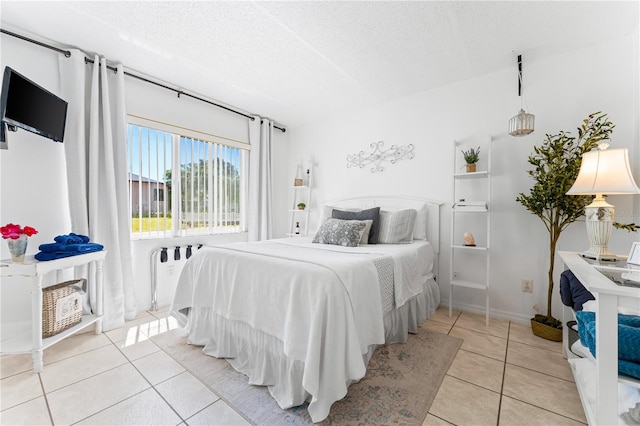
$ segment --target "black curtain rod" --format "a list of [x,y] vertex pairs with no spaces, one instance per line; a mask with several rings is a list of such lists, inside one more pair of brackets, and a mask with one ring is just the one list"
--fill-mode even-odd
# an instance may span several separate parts
[[64,54],[68,58],[72,56],[70,51],[58,48],[26,37],[6,30],[4,29],[0,29],[0,32],[32,43],[58,52]]
[[[184,95],[189,97],[229,111],[236,114],[241,115],[253,121],[255,120],[255,117],[245,114],[241,112],[188,93],[148,79],[125,71],[124,75],[135,78],[148,83],[176,92],[178,96]],[[38,41],[0,28],[0,32],[38,45],[61,53],[68,59],[71,55],[71,51],[62,49]],[[287,132],[285,128],[273,125],[273,127],[283,132]],[[84,59],[85,63],[94,63],[94,60],[85,57]],[[117,68],[107,65],[107,69],[108,69],[117,73]]]

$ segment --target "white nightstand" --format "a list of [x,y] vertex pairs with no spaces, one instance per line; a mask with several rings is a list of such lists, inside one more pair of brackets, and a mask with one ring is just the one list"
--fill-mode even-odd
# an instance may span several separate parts
[[[2,309],[0,313],[0,355],[10,354],[31,353],[33,358],[33,366],[35,373],[43,370],[42,354],[44,349],[89,326],[94,323],[96,335],[102,333],[103,304],[103,273],[102,266],[107,252],[105,250],[48,261],[36,261],[33,256],[26,256],[24,264],[13,263],[9,260],[0,261],[0,284]],[[48,338],[42,338],[42,289],[53,285],[62,280],[62,270],[84,265],[90,265],[88,281],[95,281],[95,309],[93,314],[83,315],[81,322],[68,329]],[[56,271],[56,282],[49,284],[43,284],[43,277]]]

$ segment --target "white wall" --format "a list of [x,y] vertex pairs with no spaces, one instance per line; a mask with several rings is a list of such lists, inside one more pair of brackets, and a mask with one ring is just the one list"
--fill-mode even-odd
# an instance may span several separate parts
[[[51,242],[55,236],[72,232],[68,204],[66,169],[64,145],[19,129],[16,133],[8,132],[9,150],[0,150],[0,226],[11,222],[35,227],[40,233],[30,238],[27,254],[36,254],[40,244]],[[248,119],[196,100],[183,96],[179,99],[175,93],[129,77],[125,77],[127,112],[191,129],[207,132],[211,134],[242,141],[248,141]],[[54,93],[59,93],[58,53],[3,34],[0,39],[2,69],[8,65]],[[235,234],[165,239],[138,240],[132,242],[136,302],[139,310],[147,309],[151,307],[150,253],[158,247],[184,246],[190,243],[214,244],[247,240],[246,233]],[[275,130],[274,135],[274,157],[280,159],[285,158],[289,134]],[[277,188],[284,185],[287,167],[277,167],[274,172],[274,184]],[[286,205],[286,195],[275,194],[274,205]],[[10,257],[7,246],[4,242],[0,247],[2,260]],[[122,149],[126,149],[126,142],[122,141]],[[276,222],[283,219],[277,216]]]
[[[33,226],[39,233],[29,238],[27,250],[28,256],[37,253],[39,244],[51,242],[56,235],[65,234],[71,232],[67,197],[66,168],[64,145],[27,131],[20,129],[16,132],[7,132],[9,150],[0,150],[0,226],[10,223]],[[2,53],[0,60],[2,71],[8,66],[55,94],[59,94],[58,53],[2,34],[0,38],[0,49]],[[5,259],[10,257],[6,242],[0,244],[0,258]]]
[[[574,131],[588,113],[603,110],[617,126],[613,135],[614,147],[629,147],[636,181],[640,175],[640,154],[638,33],[585,49],[549,58],[524,57],[524,77],[529,109],[536,114],[536,132],[522,139],[506,135],[507,120],[519,109],[514,68],[390,102],[383,103],[333,119],[321,120],[316,124],[274,133],[275,180],[274,213],[275,236],[284,236],[287,227],[288,191],[298,165],[314,167],[314,204],[330,199],[358,194],[395,193],[432,198],[447,202],[442,211],[440,272],[448,271],[449,212],[452,199],[452,140],[494,136],[492,222],[492,305],[496,316],[525,320],[532,314],[531,305],[546,303],[547,233],[540,221],[514,201],[518,193],[529,189],[531,183],[525,171],[529,168],[526,160],[533,146],[542,142],[544,134],[565,130]],[[28,254],[35,254],[39,244],[50,242],[55,235],[71,232],[67,202],[64,145],[24,131],[8,134],[9,150],[0,152],[0,224],[12,222],[36,227],[40,233],[30,238]],[[31,44],[2,34],[0,65],[9,65],[53,92],[58,93],[58,53]],[[365,170],[346,169],[346,155],[368,149],[368,144],[382,139],[388,145],[414,143],[416,159],[388,167],[382,174],[372,174]],[[155,247],[179,245],[203,239],[192,238],[184,240],[148,240],[134,243],[134,262],[138,308],[143,309],[150,307],[149,254]],[[142,85],[127,78],[127,104],[141,114],[147,104],[151,115],[161,105],[154,96],[142,95]],[[640,196],[611,196],[619,221],[640,223]],[[583,223],[575,223],[560,238],[560,249],[581,250],[588,247]],[[616,253],[626,253],[636,235],[614,230],[610,246]],[[482,297],[478,292],[459,290],[460,306],[481,309]],[[188,116],[212,123],[216,108],[204,105],[200,111],[190,109]],[[521,278],[534,279],[534,295],[520,293]],[[247,238],[243,235],[206,238],[208,243]],[[442,273],[439,280],[444,295],[448,295],[448,277]],[[6,244],[0,244],[1,258],[10,257]],[[559,313],[559,297],[554,296],[555,312]],[[158,97],[172,96],[167,91]],[[558,262],[556,276],[562,268]]]
[[[533,183],[525,171],[529,169],[527,159],[534,145],[540,145],[547,133],[554,134],[561,130],[576,132],[577,128],[590,112],[604,111],[616,126],[612,139],[613,147],[629,147],[636,182],[640,179],[640,156],[638,60],[638,29],[635,33],[588,48],[557,56],[542,58],[524,54],[524,87],[530,112],[536,114],[536,131],[528,136],[516,138],[507,135],[507,122],[521,108],[517,92],[516,64],[510,69],[378,105],[308,125],[291,129],[288,178],[292,183],[297,163],[315,164],[313,204],[346,196],[378,194],[402,194],[429,198],[446,202],[442,209],[440,275],[438,279],[446,304],[449,290],[450,210],[452,199],[453,140],[478,140],[493,135],[491,287],[491,303],[494,316],[527,322],[533,313],[532,306],[537,303],[546,311],[546,275],[548,268],[548,234],[541,221],[514,200],[519,193],[528,191]],[[415,144],[415,159],[387,166],[383,173],[372,174],[366,169],[346,169],[346,155],[369,150],[369,143],[384,140],[385,146]],[[612,196],[609,201],[617,207],[618,221],[640,223],[639,196]],[[584,223],[577,222],[564,232],[559,241],[559,249],[579,251],[588,248]],[[469,289],[456,289],[455,305],[480,312],[484,303],[483,293]],[[615,230],[609,245],[615,253],[626,254],[637,235]],[[534,294],[522,293],[520,287],[522,278],[534,279]],[[556,288],[554,298],[554,313],[560,316],[560,299]],[[556,286],[563,265],[556,257]],[[286,226],[279,231],[283,236]]]

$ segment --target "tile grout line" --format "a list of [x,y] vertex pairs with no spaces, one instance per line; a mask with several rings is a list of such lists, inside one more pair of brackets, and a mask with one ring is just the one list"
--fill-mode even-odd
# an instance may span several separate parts
[[47,411],[51,425],[55,424],[53,420],[52,414],[49,403],[47,395],[47,393],[44,388],[44,387],[40,373],[37,373],[39,382],[43,393],[43,396],[45,403]]
[[[253,421],[252,421],[242,412],[234,405],[229,402],[210,387],[204,382],[193,372],[186,366],[182,364],[179,360],[173,358],[169,353],[165,351],[163,347],[159,345],[157,345],[160,349],[164,353],[176,362],[190,374],[195,378],[214,394],[218,399],[207,406],[198,412],[199,412],[205,409],[219,401],[223,402],[238,414],[250,424],[254,425]],[[188,418],[192,418],[195,414],[191,416]],[[186,419],[182,421],[186,421]]]
[[507,343],[505,349],[505,354],[504,359],[501,385],[499,401],[498,405],[497,422],[496,426],[500,426],[500,420],[501,414],[502,404],[504,393],[504,385],[506,374],[506,369],[507,359],[509,347],[511,327],[511,321],[509,321],[507,331]]
[[[178,417],[182,422],[187,422],[165,398],[160,392],[160,391],[156,389],[156,385],[152,384],[149,380],[136,366],[133,361],[129,359],[119,347],[117,343],[113,342],[112,343],[116,348],[127,360],[131,365],[150,386],[167,405]],[[156,384],[163,383],[170,379],[174,378],[183,373],[183,371],[162,381]],[[153,354],[149,354],[135,360],[146,358],[144,357],[155,354],[156,352],[151,353]],[[160,346],[160,351],[164,352]],[[121,401],[113,405],[118,405]]]

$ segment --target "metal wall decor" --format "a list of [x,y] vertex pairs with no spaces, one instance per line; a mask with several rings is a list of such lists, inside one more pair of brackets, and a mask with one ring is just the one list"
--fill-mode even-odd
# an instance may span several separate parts
[[356,167],[363,168],[372,165],[370,172],[373,173],[384,171],[383,162],[388,162],[395,165],[396,161],[413,159],[414,155],[413,152],[414,146],[411,144],[401,146],[391,145],[387,150],[383,149],[384,144],[383,140],[378,142],[369,144],[373,151],[369,153],[362,151],[356,154],[351,154],[347,156],[347,168]]

